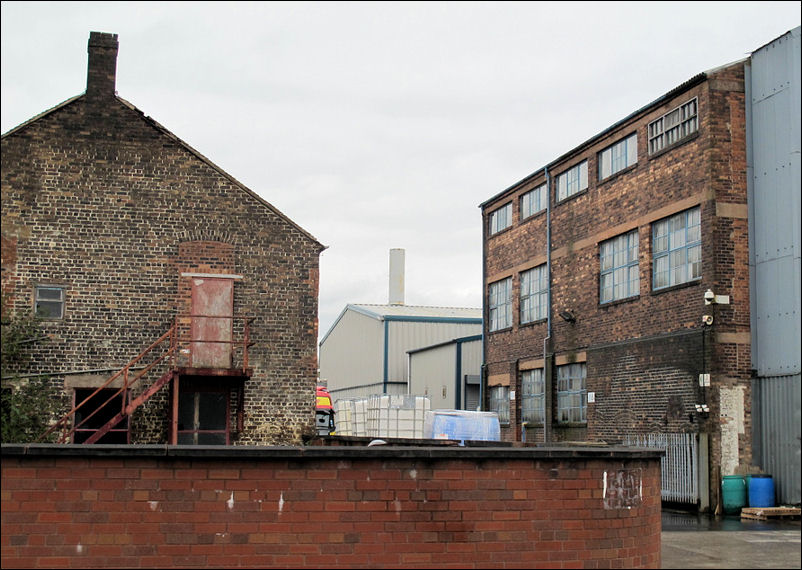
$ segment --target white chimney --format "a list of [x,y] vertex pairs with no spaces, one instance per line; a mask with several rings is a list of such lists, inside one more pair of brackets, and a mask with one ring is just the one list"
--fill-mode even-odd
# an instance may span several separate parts
[[404,275],[405,253],[404,249],[395,248],[390,250],[389,267],[389,305],[404,305]]

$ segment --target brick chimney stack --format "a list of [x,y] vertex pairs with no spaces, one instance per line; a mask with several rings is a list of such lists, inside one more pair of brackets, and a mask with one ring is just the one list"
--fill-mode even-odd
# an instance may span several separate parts
[[117,34],[98,32],[91,32],[88,44],[88,65],[86,94],[88,98],[97,99],[114,98],[116,88],[116,64],[118,49]]

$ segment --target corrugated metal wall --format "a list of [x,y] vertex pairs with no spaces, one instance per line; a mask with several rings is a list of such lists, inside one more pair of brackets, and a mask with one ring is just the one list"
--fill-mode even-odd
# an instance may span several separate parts
[[434,345],[443,342],[463,337],[481,333],[481,323],[459,323],[415,321],[389,321],[388,348],[388,381],[407,381],[407,351]]
[[[326,383],[333,397],[338,390],[345,388],[383,382],[383,364],[384,322],[349,309],[344,312],[336,326],[320,346],[319,355],[320,379]],[[355,393],[346,397],[361,397],[383,392],[374,390],[366,394]]]
[[778,503],[800,504],[800,428],[801,356],[800,309],[802,284],[800,258],[801,181],[800,168],[800,31],[799,27],[754,52],[746,69],[748,175],[750,238],[752,365],[757,375],[753,389],[753,460],[774,477]]
[[410,360],[411,367],[410,376],[411,382],[410,393],[429,397],[432,409],[450,409],[458,407],[455,401],[456,393],[456,383],[455,379],[457,343],[450,343],[412,354]]

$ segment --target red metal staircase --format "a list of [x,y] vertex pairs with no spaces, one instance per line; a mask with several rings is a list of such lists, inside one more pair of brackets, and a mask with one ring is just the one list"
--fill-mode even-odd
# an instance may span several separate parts
[[[109,378],[89,396],[73,408],[35,440],[40,441],[57,430],[62,430],[56,443],[68,443],[75,432],[97,413],[116,398],[122,395],[122,410],[85,441],[85,443],[95,443],[152,396],[172,379],[175,372],[171,365],[178,346],[176,339],[177,324],[174,324],[168,331],[115,374]],[[79,422],[69,427],[76,414],[84,405],[101,391],[109,387],[121,377],[123,385],[102,404]],[[170,364],[169,369],[165,372],[138,397],[126,404],[129,389],[137,383],[162,363]],[[162,354],[158,354],[147,364],[140,368],[139,364],[166,342],[170,342]],[[136,372],[132,374],[132,368],[136,368]]]
[[[252,344],[250,340],[250,327],[253,317],[245,316],[222,317],[241,322],[240,334],[242,340],[199,340],[193,336],[191,322],[211,318],[206,315],[179,315],[170,329],[96,389],[46,430],[36,441],[41,441],[49,435],[60,430],[57,443],[71,443],[77,430],[94,431],[83,443],[95,444],[166,385],[183,374],[249,376],[252,372],[248,367],[248,349]],[[224,369],[197,368],[196,356],[207,346],[229,345],[232,356],[226,359],[228,363]],[[88,430],[87,421],[116,401],[121,410],[97,430]],[[91,407],[85,405],[101,392],[110,388],[115,391],[79,421],[78,411],[87,412]],[[129,400],[130,388],[137,386],[145,386],[137,397]],[[242,388],[238,408],[238,429],[242,429]],[[236,347],[241,351],[241,360],[235,365],[232,358]],[[171,443],[175,443],[175,431],[172,429]],[[148,378],[157,378],[147,386]],[[120,386],[115,390],[113,385],[116,381]],[[176,414],[175,400],[172,414]]]

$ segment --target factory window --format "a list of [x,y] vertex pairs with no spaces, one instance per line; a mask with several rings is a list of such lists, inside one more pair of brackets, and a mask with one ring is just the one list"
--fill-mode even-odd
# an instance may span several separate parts
[[496,234],[510,226],[512,221],[512,203],[509,203],[504,206],[494,211],[490,215],[490,235]]
[[65,290],[63,287],[51,286],[35,286],[35,314],[40,318],[52,320],[62,319],[64,315]]
[[548,197],[547,188],[547,184],[542,184],[542,185],[526,193],[521,197],[520,206],[520,215],[522,220],[532,216],[537,213],[545,209],[546,209]]
[[624,169],[637,163],[637,133],[632,135],[598,153],[598,174],[599,180],[603,180]]
[[547,318],[548,312],[548,277],[547,266],[544,264],[521,273],[520,296],[520,322],[523,324]]
[[697,207],[656,222],[653,227],[653,264],[654,268],[653,283],[653,289],[656,290],[696,280],[701,278],[701,238],[700,209]]
[[557,422],[562,423],[587,423],[587,417],[586,365],[582,363],[575,363],[557,367],[557,382],[558,386],[557,403]]
[[600,243],[600,302],[604,303],[639,295],[638,239],[638,232],[635,230]]
[[557,200],[561,201],[588,188],[588,169],[587,161],[584,161],[556,177],[557,193]]
[[697,99],[694,98],[669,112],[649,124],[648,131],[649,155],[653,154],[683,140],[698,130],[698,113]]
[[545,420],[545,386],[544,382],[543,369],[523,370],[521,381],[521,393],[522,421],[537,424],[542,424]]
[[507,426],[510,422],[510,411],[509,390],[509,386],[493,386],[489,388],[490,398],[489,405],[490,411],[498,413],[499,423]]
[[494,331],[506,328],[512,326],[512,311],[511,292],[512,278],[507,278],[490,284],[488,304],[489,310],[489,331]]

